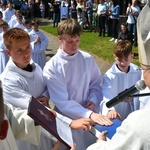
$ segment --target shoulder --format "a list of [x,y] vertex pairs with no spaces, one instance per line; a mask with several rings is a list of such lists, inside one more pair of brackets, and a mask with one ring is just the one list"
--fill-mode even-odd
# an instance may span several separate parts
[[43,31],[39,30],[38,33],[39,34],[42,36],[46,37],[45,33]]
[[48,61],[47,61],[44,67],[44,71],[48,70],[52,70],[50,69],[55,70],[55,67],[56,69],[58,65],[61,64],[62,59],[60,62],[59,59],[61,58],[57,57],[57,53]]
[[80,55],[84,57],[85,58],[89,58],[94,59],[92,55],[87,52],[80,50],[78,50],[78,55]]
[[136,9],[140,10],[140,7],[139,6],[135,6]]
[[32,64],[33,70],[40,72],[38,73],[42,72],[42,69],[41,68],[37,63],[33,62]]
[[[89,65],[92,64],[96,64],[96,62],[93,56],[90,54],[84,51],[80,50],[78,52],[78,59],[80,59],[84,61],[86,64],[88,61]],[[87,65],[88,65],[88,64],[87,63]]]
[[119,72],[120,74],[120,72],[116,65],[116,62],[114,62],[111,67],[107,70],[105,74],[107,75],[107,74],[111,75],[110,74],[114,75]]
[[120,7],[121,6],[117,5],[113,8],[116,9],[120,9]]
[[115,72],[111,71],[113,70],[112,67],[110,69],[106,71],[106,72],[103,76],[104,80],[113,80],[111,79],[115,80],[116,76],[117,77]]
[[131,6],[132,11],[133,10],[137,10],[140,11],[140,7],[138,6]]
[[138,70],[139,72],[138,68],[140,67],[135,64],[131,63],[130,64],[131,69],[137,72]]
[[2,82],[3,88],[6,87],[11,86],[9,87],[16,85],[18,85],[18,83],[21,83],[23,79],[20,75],[20,74],[14,71],[7,69],[8,70],[3,70],[5,71],[1,74],[0,78]]
[[115,6],[118,8],[120,8],[120,5]]
[[35,33],[33,29],[32,29],[29,34],[30,35],[36,34]]

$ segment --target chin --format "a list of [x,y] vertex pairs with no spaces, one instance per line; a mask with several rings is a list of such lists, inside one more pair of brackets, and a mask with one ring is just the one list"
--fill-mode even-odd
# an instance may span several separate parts
[[27,59],[25,60],[24,61],[24,62],[29,64],[31,59]]
[[128,69],[128,67],[124,66],[119,67],[122,69]]
[[75,54],[77,51],[77,49],[75,49],[71,51],[73,52],[71,53]]

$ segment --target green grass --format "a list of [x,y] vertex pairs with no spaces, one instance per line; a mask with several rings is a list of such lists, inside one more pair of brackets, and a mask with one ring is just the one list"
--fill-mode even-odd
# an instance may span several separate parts
[[[112,63],[114,62],[113,53],[114,42],[110,42],[111,37],[98,37],[98,32],[94,33],[96,32],[89,32],[85,30],[82,35],[81,38],[81,40],[79,48],[90,53],[91,54],[98,55],[96,56],[100,57],[106,61],[110,62],[108,63]],[[41,26],[40,28],[45,31],[53,35],[57,36],[57,28],[53,28],[52,26]],[[137,64],[138,65],[139,65],[138,60],[138,59],[136,56],[133,60],[133,63]],[[133,47],[133,52],[136,53],[138,52],[137,48]]]

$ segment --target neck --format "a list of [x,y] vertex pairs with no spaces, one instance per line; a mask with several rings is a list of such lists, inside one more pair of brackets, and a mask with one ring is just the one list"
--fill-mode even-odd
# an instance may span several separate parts
[[124,69],[120,68],[116,63],[117,68],[122,72],[128,73],[130,69],[130,66],[128,66],[128,67]]

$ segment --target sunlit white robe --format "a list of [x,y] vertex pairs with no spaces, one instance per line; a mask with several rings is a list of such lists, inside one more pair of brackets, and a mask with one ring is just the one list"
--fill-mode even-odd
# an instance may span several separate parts
[[11,19],[8,23],[10,29],[14,27],[14,26],[18,21],[16,17],[16,16],[12,18]]
[[[39,30],[40,31],[35,32],[33,29],[30,33],[29,31],[31,45],[32,49],[32,58],[35,63],[37,63],[43,70],[44,65],[45,67],[46,60],[46,56],[45,51],[48,45],[48,41],[49,42],[47,37],[45,36],[43,32]],[[34,40],[39,36],[41,38],[41,42],[35,43],[34,44]]]
[[[13,28],[16,23],[18,22],[16,15],[13,15],[8,23],[9,27],[12,28]],[[22,21],[25,21],[25,19],[23,15],[22,17]]]
[[114,110],[114,109],[118,112],[119,112],[123,120],[124,119],[128,116],[128,114],[135,110],[139,109],[139,100],[138,98],[134,98],[133,102],[128,103],[124,102],[121,102],[114,106],[115,107],[107,108],[106,103],[110,100],[118,95],[118,94],[126,89],[127,89],[136,84],[137,81],[141,79],[141,71],[137,70],[138,68],[139,67],[131,63],[130,64],[130,69],[128,73],[122,72],[120,71],[116,65],[116,63],[114,63],[110,69],[104,74],[104,79],[102,87],[103,93],[103,100],[101,103],[101,108],[102,114],[107,115],[108,111],[110,110]]
[[8,24],[9,22],[11,19],[11,18],[15,13],[15,9],[11,9],[7,8],[3,13],[3,20],[7,22]]
[[[47,91],[46,86],[44,82],[41,68],[36,64],[31,61],[32,67],[33,67],[33,71],[31,72],[26,71],[19,68],[15,65],[11,58],[10,58],[3,73],[1,74],[0,78],[2,82],[3,92],[4,101],[11,104],[15,107],[25,109],[27,110],[28,108],[29,101],[31,97],[32,96],[36,98],[40,96],[41,95],[45,96],[49,99],[49,95]],[[47,131],[42,128],[41,136],[41,140],[40,141],[39,146],[32,145],[28,143],[20,142],[18,145],[23,150],[29,149],[32,150],[43,150],[49,148],[49,149],[52,148],[56,139],[53,139],[53,136],[47,132]]]
[[26,27],[22,24],[24,23],[20,24],[18,21],[14,26],[14,28],[19,28],[24,30],[25,28]]
[[[140,105],[140,109],[146,109],[144,108],[149,107],[150,103],[150,95],[148,96],[143,96],[139,97]],[[149,87],[144,88],[146,89],[140,91],[139,94],[143,94],[148,93],[150,94],[150,90]],[[143,72],[142,75],[141,79],[144,80],[143,77]],[[150,34],[149,33],[149,35],[150,35]]]
[[[100,85],[101,81],[101,75],[97,65],[96,64],[92,56],[85,52],[81,51],[79,51],[75,54],[71,56],[70,56],[66,54],[60,49],[59,49],[55,56],[54,56],[47,62],[43,72],[45,79],[52,100],[56,106],[62,114],[71,118],[72,119],[78,119],[84,117],[89,118],[89,117],[92,112],[92,111],[85,108],[84,108],[86,104],[89,100],[95,103],[96,107],[94,111],[99,112],[99,105],[100,101],[102,98],[102,93]],[[77,150],[83,150],[97,139],[88,132],[79,130],[77,131],[73,131],[74,140],[77,145]]]
[[6,52],[6,48],[3,40],[3,33],[4,32],[0,33],[0,75],[2,73],[9,59],[9,57]]
[[19,107],[23,109],[27,109],[28,107],[29,101],[31,96],[35,97],[36,98],[40,96],[41,95],[45,96],[49,99],[49,95],[45,84],[44,81],[41,68],[36,64],[31,61],[32,67],[33,67],[33,71],[32,72],[26,71],[17,67],[14,63],[11,58],[10,58],[3,73],[1,74],[0,78],[2,82],[3,92],[4,100],[9,103],[10,103],[15,107]]
[[87,150],[149,150],[150,148],[150,121],[149,117],[150,111],[150,107],[147,108],[142,110],[138,110],[130,114],[129,115],[122,123],[122,125],[118,128],[116,133],[112,138],[110,141],[104,141],[100,140],[99,142],[94,144],[87,148]]
[[[5,119],[7,119],[10,124],[9,123],[9,127],[6,139],[4,140],[0,140],[0,149],[3,150],[16,150],[18,149],[16,143],[15,139],[18,139],[23,141],[27,141],[35,145],[38,145],[40,140],[41,128],[40,126],[35,126],[35,122],[27,115],[27,112],[28,111],[15,108],[10,104],[4,104]],[[30,133],[32,134],[29,134]]]

